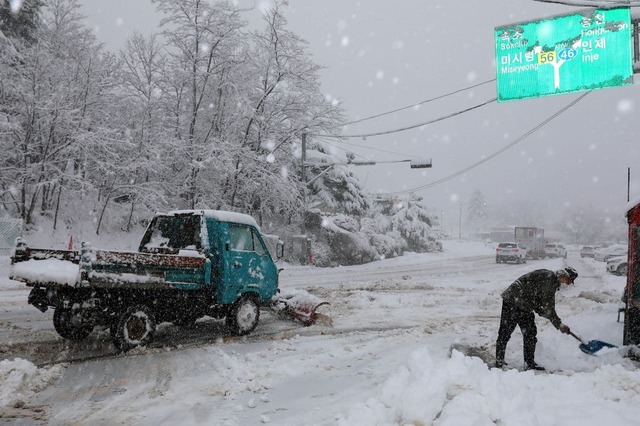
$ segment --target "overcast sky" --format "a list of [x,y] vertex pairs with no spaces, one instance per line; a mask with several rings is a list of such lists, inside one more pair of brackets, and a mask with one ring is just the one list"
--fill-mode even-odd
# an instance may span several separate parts
[[[330,98],[343,103],[349,122],[412,105],[485,82],[476,88],[413,108],[346,127],[342,133],[352,135],[385,132],[424,123],[496,98],[495,71],[494,27],[568,13],[578,8],[525,0],[397,0],[290,0],[286,13],[290,29],[306,40],[314,60],[327,68],[322,72],[323,92]],[[631,199],[640,199],[640,144],[637,100],[640,94],[637,85],[594,91],[551,122],[490,160],[456,177],[417,191],[437,213],[443,212],[445,229],[457,235],[460,209],[476,190],[482,192],[491,210],[526,204],[539,211],[544,210],[549,220],[560,216],[561,212],[585,205],[609,206],[613,220],[621,220],[627,205],[627,168],[631,167]],[[404,163],[352,168],[371,193],[383,193],[405,191],[426,186],[465,170],[482,159],[493,156],[579,97],[580,93],[503,103],[493,103],[436,123],[401,132],[344,141],[322,138],[336,147],[337,154],[352,150],[359,159],[380,161],[433,158],[433,169],[411,169]],[[146,33],[155,30],[159,19],[149,0],[125,1],[82,0],[88,23],[111,50],[119,49],[134,29]],[[271,2],[240,0],[236,4],[256,7],[246,18],[258,23],[259,10]],[[523,213],[519,225],[537,215]]]

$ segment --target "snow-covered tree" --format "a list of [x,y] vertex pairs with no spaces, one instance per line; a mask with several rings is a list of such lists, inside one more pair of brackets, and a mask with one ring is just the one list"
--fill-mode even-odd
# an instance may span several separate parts
[[[121,203],[127,202],[130,206],[126,229],[130,229],[137,206],[143,206],[156,210],[168,203],[165,196],[176,183],[173,179],[168,179],[170,158],[173,158],[173,150],[176,145],[165,108],[167,101],[163,88],[166,73],[164,69],[166,54],[156,34],[145,37],[136,33],[127,42],[125,49],[120,52],[121,69],[119,91],[122,95],[118,111],[121,121],[122,152],[126,157],[119,171],[114,177],[110,192],[114,201]],[[105,198],[105,206],[109,199]]]
[[[80,208],[95,216],[96,233],[103,229],[104,219],[119,215],[122,229],[129,229],[138,213],[167,208],[213,208],[241,211],[254,215],[260,222],[299,223],[305,208],[322,204],[327,210],[352,215],[363,215],[371,205],[356,177],[322,140],[311,135],[333,132],[343,120],[341,106],[326,99],[320,89],[319,66],[312,61],[305,41],[287,29],[282,9],[288,4],[277,0],[264,13],[264,27],[258,32],[249,32],[241,10],[231,2],[202,0],[153,0],[164,17],[160,34],[144,37],[134,34],[117,57],[108,53],[85,26],[77,0],[53,0],[46,3],[35,0],[22,5],[42,5],[42,18],[34,12],[33,40],[0,36],[0,128],[0,204],[12,214],[32,223],[39,213],[51,216],[55,225],[62,219],[68,225]],[[307,179],[302,182],[302,137],[305,133],[309,135],[306,152],[331,168],[307,166]],[[308,179],[316,174],[322,175],[306,185]],[[309,195],[305,205],[302,194]]]
[[307,158],[315,165],[308,168],[310,182],[309,186],[311,198],[310,205],[313,206],[317,205],[325,209],[351,215],[361,216],[365,214],[371,206],[371,201],[365,194],[361,184],[355,175],[344,165],[345,161],[332,154],[319,142],[315,144],[315,148],[307,152]]
[[557,230],[565,235],[568,242],[578,244],[593,244],[603,242],[624,242],[627,237],[627,224],[625,218],[617,212],[614,213],[608,212],[602,208],[591,205],[576,205],[566,209],[563,212],[561,218],[555,226]]
[[405,200],[398,200],[394,205],[394,212],[391,220],[393,225],[394,230],[399,231],[402,236],[407,242],[409,251],[421,252],[433,250],[436,246],[437,236],[432,231],[432,225],[438,221],[437,216],[430,212],[424,204],[422,197],[412,194]]
[[467,208],[467,214],[466,221],[477,231],[486,225],[487,221],[487,204],[485,200],[484,196],[480,191],[476,190],[473,193],[468,203]]
[[[206,0],[153,0],[159,11],[164,14],[161,24],[166,42],[167,59],[165,93],[171,100],[167,107],[173,126],[173,138],[180,143],[173,158],[172,171],[184,185],[178,190],[187,208],[202,207],[204,198],[214,199],[216,195],[215,190],[224,178],[219,176],[215,179],[201,179],[201,172],[207,169],[220,171],[228,158],[225,138],[226,132],[236,128],[226,128],[236,117],[225,117],[226,107],[235,108],[233,97],[229,98],[235,89],[231,80],[237,62],[245,59],[245,48],[240,31],[246,24],[240,15],[240,10],[226,2],[212,3]],[[215,196],[206,196],[213,191]]]
[[40,25],[41,16],[44,0],[24,0],[20,1],[10,0],[0,0],[0,29],[3,35],[10,39],[19,39],[29,44],[35,42],[37,29]]
[[[342,118],[340,108],[326,101],[320,91],[319,66],[312,61],[305,41],[287,29],[282,9],[288,3],[277,1],[263,14],[264,29],[252,34],[252,43],[250,51],[249,85],[242,113],[242,139],[237,142],[242,149],[234,162],[236,166],[225,190],[225,197],[231,205],[238,206],[238,197],[254,201],[247,210],[257,212],[302,212],[301,195],[303,191],[301,176],[301,134],[324,131],[336,125]],[[309,198],[331,185],[341,187],[346,190],[340,203],[343,211],[351,213],[355,211],[353,189],[359,186],[352,175],[343,169],[335,168],[309,187]],[[324,147],[312,138],[308,138],[307,153],[325,152]],[[324,199],[332,208],[336,203],[336,196],[329,196]],[[263,176],[263,185],[255,185],[258,176]],[[316,170],[309,169],[307,174],[313,176]]]
[[0,142],[4,154],[0,162],[0,183],[5,191],[0,199],[7,208],[31,224],[35,210],[57,212],[61,197],[74,195],[65,192],[86,190],[91,184],[92,161],[97,158],[95,148],[113,143],[113,130],[105,124],[109,116],[111,100],[108,95],[114,64],[112,57],[104,53],[91,32],[82,26],[78,2],[73,0],[55,0],[47,4],[42,25],[35,31],[35,40],[32,44],[18,43],[21,61],[7,60],[2,62],[3,87],[0,102],[7,132]]

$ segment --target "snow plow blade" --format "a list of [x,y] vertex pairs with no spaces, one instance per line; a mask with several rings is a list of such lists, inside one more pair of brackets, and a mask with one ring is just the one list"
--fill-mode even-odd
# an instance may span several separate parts
[[325,315],[316,312],[320,306],[329,305],[329,302],[324,301],[302,290],[296,290],[280,294],[274,297],[272,309],[281,316],[291,318],[302,323],[303,325],[308,326],[312,325],[319,321],[331,326],[331,319]]

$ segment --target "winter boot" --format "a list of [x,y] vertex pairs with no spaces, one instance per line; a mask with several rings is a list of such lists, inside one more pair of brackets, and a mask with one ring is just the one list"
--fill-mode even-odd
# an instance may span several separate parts
[[508,368],[508,364],[503,360],[499,359],[495,361],[495,368],[503,369],[504,370]]
[[526,363],[524,369],[525,371],[530,370],[542,371],[546,371],[546,369],[542,366],[533,361],[532,362]]

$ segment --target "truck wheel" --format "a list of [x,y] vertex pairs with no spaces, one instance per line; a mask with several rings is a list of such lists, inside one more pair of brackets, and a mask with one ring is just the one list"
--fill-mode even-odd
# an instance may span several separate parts
[[143,305],[137,305],[128,308],[118,319],[116,324],[111,327],[111,336],[114,344],[120,351],[127,351],[135,347],[147,345],[152,339],[156,329],[156,321],[152,311],[147,307]]
[[240,336],[248,334],[255,329],[258,323],[260,313],[259,308],[254,298],[247,296],[242,296],[231,308],[226,318],[226,325],[231,328],[233,334]]
[[65,308],[56,308],[53,317],[53,322],[56,332],[62,337],[69,340],[78,341],[85,339],[93,331],[93,326],[91,325],[82,324],[78,314],[74,314],[71,309]]

